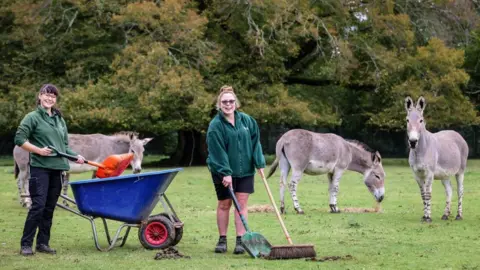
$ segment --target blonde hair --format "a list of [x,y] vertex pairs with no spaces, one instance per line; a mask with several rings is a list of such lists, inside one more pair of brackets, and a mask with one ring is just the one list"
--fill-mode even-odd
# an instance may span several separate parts
[[217,98],[217,101],[216,106],[217,110],[220,110],[221,106],[221,99],[224,94],[231,94],[234,96],[235,100],[236,109],[240,108],[240,102],[234,92],[234,88],[232,86],[228,85],[225,85],[220,88],[220,92]]

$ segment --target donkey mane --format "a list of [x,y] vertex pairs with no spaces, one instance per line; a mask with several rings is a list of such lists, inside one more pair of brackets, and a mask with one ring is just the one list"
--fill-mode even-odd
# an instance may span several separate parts
[[130,136],[137,137],[138,139],[138,134],[137,132],[129,131],[119,131],[121,132],[117,132],[112,135],[113,136],[117,137],[119,139],[123,140],[127,142],[130,141]]
[[355,146],[357,146],[356,147],[371,153],[374,154],[376,153],[376,151],[364,143],[357,140],[354,140],[346,139],[346,141]]

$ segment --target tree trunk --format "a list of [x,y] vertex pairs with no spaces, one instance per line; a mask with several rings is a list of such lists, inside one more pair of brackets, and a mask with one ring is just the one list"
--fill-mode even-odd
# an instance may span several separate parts
[[189,166],[204,165],[206,164],[207,152],[206,140],[205,135],[197,131],[188,130],[186,131],[178,131],[178,142],[176,151],[174,155],[169,159],[168,163],[172,165],[179,166]]

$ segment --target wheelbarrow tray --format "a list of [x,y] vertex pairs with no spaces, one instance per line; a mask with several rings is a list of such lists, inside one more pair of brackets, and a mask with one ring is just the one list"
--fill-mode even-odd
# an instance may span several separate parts
[[77,181],[70,183],[73,194],[79,211],[84,215],[105,218],[132,224],[138,224],[147,219],[154,208],[178,172],[182,170],[181,168],[143,173],[126,175],[115,177]]

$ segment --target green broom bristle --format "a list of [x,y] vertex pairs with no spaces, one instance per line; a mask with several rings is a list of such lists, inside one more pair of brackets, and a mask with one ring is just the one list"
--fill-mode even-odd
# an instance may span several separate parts
[[311,258],[316,257],[316,253],[313,245],[284,245],[282,246],[273,246],[272,245],[270,254],[265,258],[268,259],[288,259],[307,258]]

